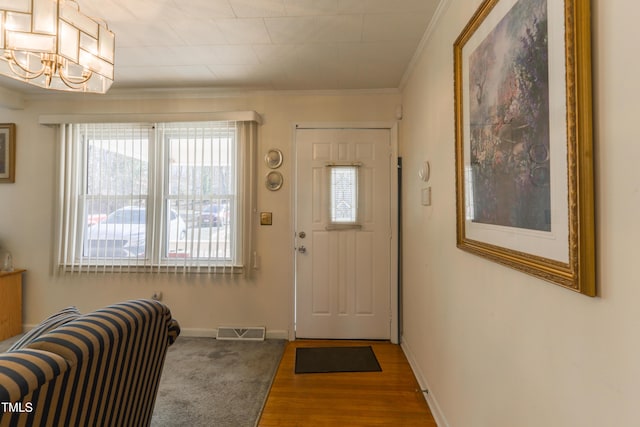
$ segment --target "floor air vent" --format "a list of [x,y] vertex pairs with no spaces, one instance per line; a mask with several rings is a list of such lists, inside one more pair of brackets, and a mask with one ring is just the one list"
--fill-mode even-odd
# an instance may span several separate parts
[[265,327],[248,327],[244,328],[224,327],[219,327],[217,331],[217,339],[222,340],[240,340],[263,341],[265,338]]

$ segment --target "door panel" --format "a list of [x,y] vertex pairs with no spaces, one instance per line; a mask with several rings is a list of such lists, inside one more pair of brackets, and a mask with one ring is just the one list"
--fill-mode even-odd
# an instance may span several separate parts
[[[390,339],[390,298],[392,282],[391,233],[391,168],[390,131],[386,129],[298,129],[296,133],[296,232],[296,336],[302,338]],[[331,196],[328,164],[358,165],[358,193],[359,227],[332,226],[330,222],[330,204]],[[302,231],[304,238],[299,237]]]

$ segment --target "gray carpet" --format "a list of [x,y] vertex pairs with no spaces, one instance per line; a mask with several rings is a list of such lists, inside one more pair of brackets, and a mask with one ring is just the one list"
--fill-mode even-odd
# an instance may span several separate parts
[[[256,425],[262,410],[286,344],[286,340],[244,341],[229,341],[210,338],[196,338],[180,336],[168,351],[161,379],[152,422],[152,427],[252,427]],[[5,350],[20,337],[14,337],[0,343],[0,352]]]
[[175,344],[169,348],[161,380],[152,422],[153,427],[193,426],[220,427],[252,427],[256,425],[266,399],[285,347],[285,340],[248,341],[231,341],[202,338],[179,337]]

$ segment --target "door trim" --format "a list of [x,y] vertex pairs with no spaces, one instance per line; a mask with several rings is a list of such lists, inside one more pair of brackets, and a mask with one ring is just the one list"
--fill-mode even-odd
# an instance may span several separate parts
[[399,318],[401,314],[399,306],[399,293],[398,272],[399,266],[398,241],[399,237],[398,196],[398,177],[397,173],[398,157],[398,135],[399,121],[391,122],[311,122],[293,123],[292,128],[292,134],[293,184],[291,188],[291,213],[293,220],[291,234],[291,250],[294,255],[292,258],[293,280],[291,295],[293,306],[291,313],[289,339],[295,340],[295,330],[297,309],[296,304],[296,294],[297,280],[296,276],[295,237],[297,229],[297,203],[296,198],[298,182],[297,157],[297,136],[296,131],[300,129],[334,129],[338,130],[355,129],[359,130],[370,129],[389,129],[391,150],[389,159],[390,165],[390,225],[391,229],[390,250],[391,257],[390,274],[390,337],[392,343],[399,344]]

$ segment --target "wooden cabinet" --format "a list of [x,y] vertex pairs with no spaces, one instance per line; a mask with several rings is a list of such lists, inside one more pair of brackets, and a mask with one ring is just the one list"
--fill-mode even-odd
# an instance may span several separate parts
[[16,270],[12,272],[0,272],[0,340],[4,340],[8,338],[22,333],[22,273],[26,270]]

